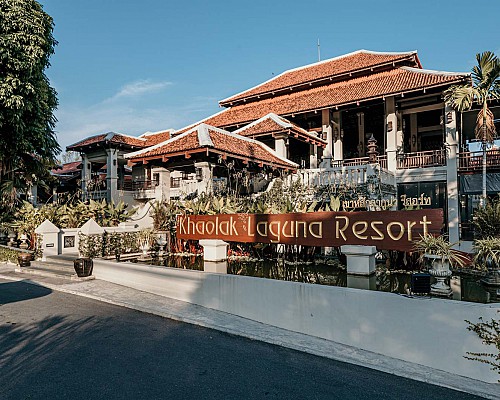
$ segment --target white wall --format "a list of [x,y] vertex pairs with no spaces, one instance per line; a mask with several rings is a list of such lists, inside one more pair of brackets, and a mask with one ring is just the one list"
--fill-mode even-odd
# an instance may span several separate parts
[[498,375],[490,370],[487,365],[463,359],[466,351],[480,352],[493,350],[485,347],[474,333],[467,331],[465,320],[476,321],[481,316],[486,320],[497,317],[497,306],[438,299],[410,298],[394,294],[348,288],[314,285],[232,275],[214,274],[203,272],[94,260],[94,273],[97,278],[156,294],[208,307],[286,329],[318,337],[453,373],[492,383],[497,381]]

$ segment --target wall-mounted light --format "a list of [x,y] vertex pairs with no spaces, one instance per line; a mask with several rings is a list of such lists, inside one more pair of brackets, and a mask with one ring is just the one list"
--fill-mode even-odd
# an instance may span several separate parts
[[113,165],[116,166],[117,165],[117,161],[115,158],[113,161]]
[[453,120],[453,116],[452,112],[448,112],[446,115],[446,120],[447,124],[450,124]]
[[387,131],[390,132],[393,130],[393,123],[392,121],[388,121],[387,126]]

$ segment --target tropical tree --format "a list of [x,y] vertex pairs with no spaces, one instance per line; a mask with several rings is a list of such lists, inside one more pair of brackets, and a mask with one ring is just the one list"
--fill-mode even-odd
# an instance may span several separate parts
[[455,85],[446,90],[444,94],[445,102],[458,111],[463,112],[471,109],[475,103],[481,107],[477,117],[475,131],[476,138],[482,142],[483,157],[482,158],[482,204],[486,205],[486,166],[487,146],[492,143],[496,135],[493,112],[488,108],[488,101],[495,99],[500,99],[500,59],[492,52],[487,51],[476,55],[477,65],[472,68],[472,80],[471,84],[459,85]]
[[47,166],[54,163],[56,155],[60,149],[55,136],[54,130],[56,119],[53,114],[57,104],[56,94],[44,72],[50,66],[49,59],[53,53],[56,42],[53,36],[53,20],[36,0],[0,0],[0,210],[4,212],[12,206],[18,197],[16,192],[24,191],[39,178],[42,172],[47,172]]

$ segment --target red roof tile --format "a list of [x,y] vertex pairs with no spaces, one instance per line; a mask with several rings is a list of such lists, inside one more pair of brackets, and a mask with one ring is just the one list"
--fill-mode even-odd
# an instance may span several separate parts
[[152,146],[165,141],[171,138],[171,134],[174,130],[173,129],[169,129],[169,130],[151,133],[147,133],[140,136],[140,138],[146,139],[146,147]]
[[257,141],[204,124],[201,124],[165,142],[144,150],[128,154],[126,157],[132,161],[140,161],[146,158],[153,158],[172,155],[187,152],[201,148],[210,148],[236,156],[240,156],[253,161],[269,163],[278,166],[289,168],[296,168],[295,164],[288,160],[280,158],[274,151],[263,144]]
[[108,142],[118,144],[122,144],[134,147],[145,147],[147,144],[147,140],[145,139],[130,136],[117,133],[109,132],[110,133],[96,135],[85,139],[81,141],[66,147],[67,150],[75,150],[84,148],[91,145]]
[[312,141],[319,145],[325,145],[328,143],[313,132],[310,132],[302,128],[288,120],[273,113],[270,113],[265,116],[233,132],[240,135],[248,137],[255,137],[269,134],[282,133],[299,137],[307,141]]
[[290,88],[290,87],[330,78],[349,73],[386,64],[390,64],[403,61],[409,66],[419,67],[420,65],[416,52],[396,53],[380,53],[361,50],[356,52],[287,71],[257,86],[226,99],[219,101],[221,105],[228,106],[233,102],[237,102],[250,97]]
[[51,173],[55,175],[62,175],[76,172],[80,170],[81,162],[82,161],[75,161],[77,162],[72,162],[64,164],[63,164],[61,168],[55,168],[51,170]]
[[208,118],[204,122],[213,126],[224,127],[243,125],[260,118],[270,112],[280,115],[289,115],[296,113],[350,104],[364,100],[402,93],[414,90],[452,84],[468,79],[468,75],[445,73],[403,67],[381,72],[302,91],[291,93],[233,107],[224,112]]

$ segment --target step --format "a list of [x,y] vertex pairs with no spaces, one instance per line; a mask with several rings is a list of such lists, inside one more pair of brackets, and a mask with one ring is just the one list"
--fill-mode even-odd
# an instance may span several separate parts
[[95,279],[95,276],[83,277],[78,277],[74,271],[74,270],[61,271],[61,270],[44,267],[16,267],[15,272],[26,274],[50,277],[67,279],[75,281],[86,281]]

